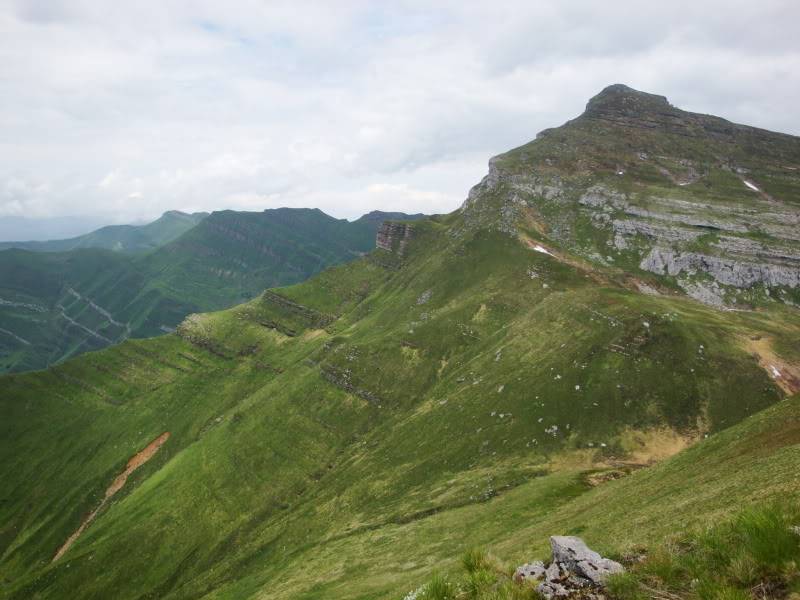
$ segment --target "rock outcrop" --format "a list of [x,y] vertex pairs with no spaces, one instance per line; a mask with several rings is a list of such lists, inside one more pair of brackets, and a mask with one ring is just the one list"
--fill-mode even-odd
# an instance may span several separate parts
[[785,265],[767,261],[758,263],[693,252],[682,252],[667,248],[655,246],[641,262],[640,268],[659,274],[678,275],[682,273],[693,274],[700,272],[708,274],[719,283],[739,288],[746,288],[761,283],[769,287],[786,286],[792,288],[800,286],[800,257],[789,257]]
[[603,587],[608,576],[624,571],[622,565],[612,560],[603,557],[598,553],[592,550],[578,537],[566,536],[552,536],[550,540],[553,555],[551,563],[547,566],[540,561],[524,564],[517,569],[514,576],[515,580],[538,582],[537,592],[546,598],[582,598],[597,599],[604,598]]
[[410,223],[386,221],[381,224],[376,235],[376,247],[398,254],[400,256],[404,256],[408,241],[413,237],[413,227]]
[[268,303],[272,304],[292,314],[306,322],[308,327],[323,328],[330,324],[336,318],[332,316],[324,314],[295,302],[271,290],[265,290],[262,295],[262,301]]
[[583,114],[560,127],[543,131],[533,142],[489,160],[489,173],[471,189],[460,210],[464,229],[453,228],[454,238],[471,229],[491,228],[513,236],[534,230],[568,251],[600,264],[639,269],[671,279],[690,296],[717,307],[780,300],[797,304],[800,294],[800,138],[732,123],[717,117],[687,112],[670,105],[666,98],[633,90],[623,85],[611,85],[589,101]]

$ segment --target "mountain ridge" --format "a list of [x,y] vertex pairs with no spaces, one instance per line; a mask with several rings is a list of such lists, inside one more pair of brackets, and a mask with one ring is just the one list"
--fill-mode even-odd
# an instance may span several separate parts
[[79,248],[100,248],[123,252],[145,252],[156,248],[176,238],[193,227],[209,214],[200,212],[190,214],[173,210],[164,212],[157,220],[143,225],[108,225],[83,235],[60,240],[0,242],[0,251],[12,248],[43,252],[57,252],[73,250]]
[[63,252],[34,252],[12,248],[0,253],[0,372],[44,367],[84,351],[94,350],[131,337],[147,337],[171,331],[190,313],[225,308],[259,294],[264,288],[299,282],[327,266],[351,259],[373,248],[375,235],[382,213],[375,211],[370,218],[351,222],[331,217],[316,209],[283,208],[260,212],[218,211],[206,217],[178,237],[153,250],[131,256],[102,248],[79,248]]
[[[639,91],[624,84],[611,84],[588,101],[584,112],[580,117],[614,121],[626,117],[633,119],[632,123],[646,127],[669,126],[687,133],[692,133],[691,125],[699,126],[705,133],[730,139],[735,138],[737,134],[765,134],[797,140],[797,136],[733,122],[718,116],[702,113],[696,113],[683,110],[671,104],[666,96]],[[644,117],[653,117],[649,121]]]
[[[585,119],[496,158],[461,210],[405,224],[402,237],[294,285],[270,289],[231,309],[189,316],[170,334],[85,354],[42,372],[0,376],[0,474],[10,491],[0,506],[0,567],[8,598],[115,598],[400,599],[438,570],[449,573],[462,552],[478,544],[518,562],[539,556],[549,535],[581,535],[607,556],[654,544],[687,527],[699,531],[740,507],[779,498],[798,499],[798,397],[781,385],[784,371],[800,367],[800,314],[790,302],[753,293],[754,310],[721,310],[692,298],[671,276],[647,271],[640,263],[658,243],[642,231],[709,230],[685,219],[716,221],[719,240],[692,238],[694,252],[708,251],[737,225],[719,206],[759,207],[766,201],[716,158],[713,142],[656,130],[642,137],[623,126],[588,127]],[[793,201],[794,178],[778,181],[776,170],[744,147],[730,155],[783,206]],[[107,504],[104,494],[137,455],[169,432],[169,438]],[[96,517],[57,561],[52,558],[96,510]],[[616,234],[632,247],[616,247]]]

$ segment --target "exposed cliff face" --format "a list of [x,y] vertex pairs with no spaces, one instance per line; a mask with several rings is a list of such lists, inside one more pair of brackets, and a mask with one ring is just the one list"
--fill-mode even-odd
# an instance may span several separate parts
[[656,274],[699,300],[718,306],[766,301],[778,298],[788,302],[800,300],[800,138],[736,124],[717,117],[686,112],[671,106],[665,98],[614,84],[589,101],[585,113],[561,127],[542,132],[535,141],[490,160],[488,175],[471,190],[461,209],[465,227],[491,227],[511,235],[534,230],[568,250],[603,265]]
[[376,235],[376,247],[398,254],[400,256],[404,255],[408,242],[413,236],[413,226],[409,223],[386,221],[381,224]]
[[786,286],[793,288],[800,285],[800,257],[795,257],[793,261],[785,266],[768,262],[758,263],[742,261],[692,252],[683,253],[668,248],[654,247],[641,263],[643,269],[660,274],[677,275],[684,273],[706,272],[720,283],[740,288],[750,287],[759,283],[765,284],[769,287]]

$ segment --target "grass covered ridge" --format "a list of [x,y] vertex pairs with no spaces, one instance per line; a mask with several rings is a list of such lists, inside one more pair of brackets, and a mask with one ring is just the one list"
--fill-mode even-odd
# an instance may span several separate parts
[[[129,338],[151,337],[171,331],[190,313],[222,309],[256,297],[266,288],[297,283],[331,265],[343,263],[374,248],[375,233],[384,216],[401,218],[405,215],[394,213],[372,213],[352,222],[336,219],[318,210],[286,208],[256,212],[219,211],[201,220],[195,217],[180,219],[174,212],[142,229],[130,226],[106,228],[83,238],[65,241],[73,245],[34,244],[31,249],[51,249],[50,253],[15,249],[0,252],[0,373],[41,369],[81,353],[102,348]],[[149,230],[151,244],[134,255],[110,250],[120,234]],[[171,233],[161,221],[177,219],[184,227]],[[95,245],[108,238],[108,244]]]
[[[610,282],[600,286],[583,271],[498,233],[478,231],[466,238],[448,238],[454,216],[422,222],[402,265],[380,251],[294,287],[277,289],[235,309],[192,317],[173,335],[89,354],[46,372],[0,378],[3,480],[8,491],[0,508],[3,593],[10,598],[58,598],[78,590],[86,598],[154,596],[164,598],[391,598],[427,578],[434,569],[447,573],[465,548],[481,545],[510,560],[527,560],[545,551],[549,534],[576,533],[602,549],[654,541],[677,527],[725,515],[731,502],[753,502],[763,495],[794,494],[792,436],[745,453],[731,426],[747,418],[751,428],[774,411],[796,409],[739,340],[755,333],[786,344],[798,325],[792,312],[723,314],[682,298],[645,296]],[[132,455],[167,430],[171,435],[157,455],[138,471],[60,561],[49,561]],[[659,438],[659,431],[687,439],[709,438],[656,467],[638,469],[629,461],[641,440]],[[597,485],[615,471],[631,475]]]

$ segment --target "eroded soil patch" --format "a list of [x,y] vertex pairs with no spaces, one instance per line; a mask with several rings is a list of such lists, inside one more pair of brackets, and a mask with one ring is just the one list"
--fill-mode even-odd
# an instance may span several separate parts
[[137,469],[149,461],[158,451],[161,447],[170,437],[170,432],[165,432],[151,442],[142,450],[129,459],[124,470],[113,481],[106,490],[104,498],[96,509],[86,516],[79,527],[65,542],[59,549],[53,558],[53,562],[57,561],[60,557],[64,555],[71,546],[87,528],[95,518],[100,511],[115,494],[123,488],[129,476]]
[[771,339],[764,337],[756,336],[744,339],[745,349],[752,354],[759,364],[770,376],[781,389],[788,395],[792,395],[800,391],[800,366],[791,364],[780,357],[772,350]]

